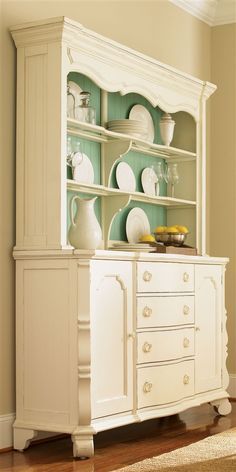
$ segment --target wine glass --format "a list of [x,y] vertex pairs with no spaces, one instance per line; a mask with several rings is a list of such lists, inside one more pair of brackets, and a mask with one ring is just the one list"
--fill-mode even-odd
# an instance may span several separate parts
[[166,182],[170,184],[171,186],[171,196],[173,199],[174,195],[174,187],[179,181],[179,176],[177,163],[172,163],[167,166],[166,175]]
[[160,184],[161,182],[164,178],[164,171],[162,162],[160,160],[155,166],[155,172],[157,177],[156,188],[156,195],[159,196],[160,194]]
[[81,144],[78,140],[74,141],[72,140],[72,136],[68,135],[67,136],[67,163],[71,168],[75,167],[81,163],[83,159],[83,154],[81,151]]

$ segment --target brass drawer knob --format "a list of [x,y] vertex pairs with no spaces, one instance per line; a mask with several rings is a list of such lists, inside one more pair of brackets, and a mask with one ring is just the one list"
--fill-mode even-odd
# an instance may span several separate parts
[[150,317],[152,313],[152,309],[150,307],[146,306],[143,308],[143,312],[142,312],[144,317]]
[[190,344],[190,341],[186,336],[183,341],[183,346],[184,348],[188,348]]
[[186,272],[184,272],[183,276],[183,280],[184,282],[188,282],[189,280],[189,274]]
[[149,271],[145,271],[143,275],[143,279],[145,282],[149,282],[151,280],[152,276],[152,275]]
[[184,315],[188,315],[190,311],[190,307],[188,305],[184,305],[183,309],[183,313]]
[[190,378],[186,373],[183,378],[183,384],[185,385],[189,384]]
[[150,393],[152,389],[152,385],[153,386],[151,382],[145,382],[143,386],[143,389],[144,393]]
[[152,344],[151,344],[147,342],[146,341],[143,345],[142,350],[143,348],[143,352],[147,353],[151,351],[152,347]]

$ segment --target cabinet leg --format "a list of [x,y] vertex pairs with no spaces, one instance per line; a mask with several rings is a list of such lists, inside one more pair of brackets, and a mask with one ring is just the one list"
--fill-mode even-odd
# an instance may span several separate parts
[[224,416],[228,415],[231,412],[232,408],[231,404],[227,398],[224,399],[216,400],[209,403],[214,407],[214,409],[219,415]]
[[94,454],[94,448],[93,435],[91,434],[72,434],[73,450],[73,456],[82,459],[86,459],[92,457]]
[[35,438],[37,436],[38,432],[34,430],[15,427],[14,428],[14,449],[21,451],[22,451],[27,448],[30,444],[31,440]]

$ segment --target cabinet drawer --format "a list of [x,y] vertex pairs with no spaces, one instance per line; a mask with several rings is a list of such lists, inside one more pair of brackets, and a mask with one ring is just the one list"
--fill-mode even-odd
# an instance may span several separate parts
[[138,333],[137,340],[137,360],[138,364],[178,359],[194,355],[194,328],[188,328],[182,329],[175,330]]
[[143,328],[181,325],[194,323],[194,295],[187,295],[185,296],[165,296],[137,297],[137,328]]
[[148,263],[144,262],[137,262],[137,292],[190,292],[194,290],[194,265],[192,264],[169,263],[155,262]]
[[173,364],[150,367],[145,367],[138,369],[138,408],[148,407],[174,402],[194,394],[194,361],[190,360]]

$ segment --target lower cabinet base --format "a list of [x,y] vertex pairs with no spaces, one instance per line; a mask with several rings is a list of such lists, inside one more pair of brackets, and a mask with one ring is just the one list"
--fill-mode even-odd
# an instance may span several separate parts
[[[59,429],[49,425],[41,425],[40,426],[30,424],[31,428],[27,427],[27,423],[15,421],[14,430],[14,449],[21,451],[25,450],[33,439],[37,437],[38,431],[45,430],[58,433],[71,433],[71,435],[73,446],[73,456],[82,459],[92,457],[94,454],[94,447],[93,436],[97,432],[132,423],[160,417],[167,416],[183,411],[193,406],[197,406],[203,403],[205,403],[196,397],[191,398],[193,399],[188,399],[184,402],[174,406],[170,404],[163,407],[139,411],[133,415],[124,415],[94,420],[91,425],[76,428],[71,431],[69,427]],[[217,413],[222,416],[226,416],[230,413],[232,408],[228,398],[225,396],[223,398],[208,400],[208,403],[212,405]]]

